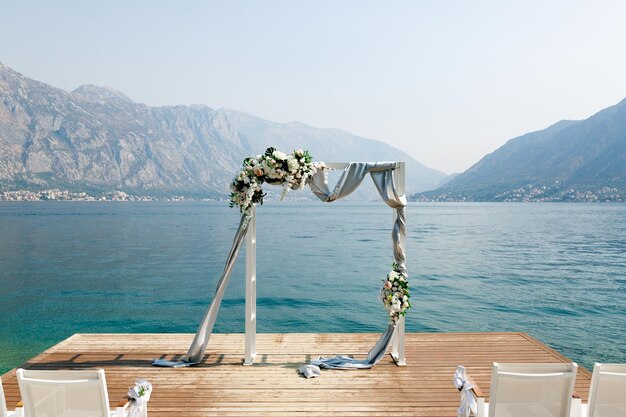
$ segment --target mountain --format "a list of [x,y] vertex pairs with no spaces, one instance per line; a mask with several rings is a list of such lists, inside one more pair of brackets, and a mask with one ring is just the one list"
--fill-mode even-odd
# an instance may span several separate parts
[[437,187],[447,176],[441,172],[427,167],[416,161],[407,154],[382,142],[357,136],[340,129],[319,129],[297,122],[283,124],[271,122],[245,113],[226,109],[219,110],[237,127],[237,131],[249,140],[254,149],[265,149],[270,146],[274,146],[280,149],[294,149],[301,148],[308,149],[317,160],[338,162],[357,161],[406,161],[407,189],[427,190]]
[[70,92],[28,78],[0,63],[0,189],[40,189],[53,187],[74,190],[100,192],[116,190],[147,195],[221,196],[228,193],[228,185],[239,168],[244,157],[261,153],[271,145],[287,152],[299,148],[309,149],[316,160],[402,160],[407,162],[407,191],[421,191],[434,188],[446,175],[441,172],[425,167],[403,152],[381,142],[356,136],[337,129],[318,129],[296,122],[284,124],[271,122],[238,111],[225,109],[215,110],[203,105],[150,107],[133,101],[124,94],[113,89],[86,84]]
[[437,189],[412,198],[424,197],[437,199],[468,200],[511,200],[530,193],[540,198],[555,200],[576,193],[615,193],[622,194],[626,192],[626,98],[619,103],[601,111],[585,120],[577,121],[563,120],[541,131],[529,133],[511,140],[464,172]]

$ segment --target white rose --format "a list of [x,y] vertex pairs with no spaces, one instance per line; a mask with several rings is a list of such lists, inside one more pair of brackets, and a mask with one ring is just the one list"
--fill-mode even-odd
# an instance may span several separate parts
[[289,159],[291,160],[288,160],[288,166],[290,171],[293,172],[297,171],[299,167],[299,165],[297,161],[293,159]]
[[287,157],[288,156],[284,153],[279,151],[274,151],[272,155],[277,159],[280,160],[285,160]]

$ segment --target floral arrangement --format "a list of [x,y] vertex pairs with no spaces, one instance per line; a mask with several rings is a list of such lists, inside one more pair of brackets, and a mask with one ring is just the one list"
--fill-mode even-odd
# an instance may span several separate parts
[[392,270],[383,281],[383,286],[381,290],[381,298],[393,323],[397,322],[400,316],[404,316],[406,312],[411,306],[409,299],[410,299],[410,295],[407,278],[405,274],[401,272],[397,264],[393,262]]
[[324,164],[313,162],[310,152],[300,149],[294,151],[290,154],[285,154],[270,146],[263,155],[247,158],[243,162],[243,167],[231,184],[230,207],[238,206],[242,213],[248,212],[254,204],[263,204],[264,193],[261,187],[262,183],[279,184],[283,186],[282,200],[290,189],[299,189],[305,186],[316,171],[327,168]]
[[152,389],[152,384],[146,380],[142,379],[137,379],[133,387],[129,388],[128,394],[129,398],[133,399],[137,399],[142,397],[146,397],[149,399]]

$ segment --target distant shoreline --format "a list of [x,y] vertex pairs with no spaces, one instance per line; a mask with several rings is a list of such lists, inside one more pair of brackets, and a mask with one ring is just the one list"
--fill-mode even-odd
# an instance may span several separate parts
[[[230,199],[225,195],[221,195],[210,197],[175,195],[165,195],[161,196],[147,195],[136,195],[117,190],[95,194],[89,194],[86,192],[72,192],[68,190],[51,189],[37,191],[25,190],[16,190],[10,191],[4,190],[0,190],[0,202],[35,202],[58,201],[87,202],[179,202],[183,201],[208,202],[222,202],[227,203]],[[299,197],[292,195],[287,197],[287,201],[307,201],[316,199],[312,196],[308,197]],[[268,195],[266,202],[276,201],[279,199],[274,195]]]
[[192,197],[182,196],[164,196],[134,195],[118,190],[91,195],[85,192],[72,192],[68,190],[52,189],[47,190],[33,191],[28,190],[0,191],[0,201],[29,202],[54,201],[76,201],[87,202],[110,201],[141,201],[145,202],[152,201],[225,201],[225,198]]
[[528,185],[504,191],[476,192],[472,195],[468,192],[439,192],[433,191],[413,194],[409,197],[409,201],[430,202],[563,202],[574,202],[583,203],[596,202],[600,203],[604,202],[615,203],[626,202],[626,192],[617,188],[605,186],[594,190],[569,188],[564,187],[557,181],[552,186],[527,184]]
[[[96,195],[90,195],[84,192],[70,192],[66,190],[56,190],[30,191],[25,190],[13,191],[0,191],[0,202],[126,202],[228,202],[228,197],[155,196],[143,195],[134,195],[119,191],[115,191]],[[448,196],[427,197],[418,194],[410,196],[408,201],[414,203],[626,203],[626,196],[618,195],[613,198],[604,198],[591,194],[583,194],[577,197],[571,196],[564,198],[529,198],[525,196],[517,198],[497,199],[481,199],[455,198]],[[299,198],[287,197],[288,202],[314,200],[311,198]],[[270,197],[265,201],[274,202],[279,199]],[[370,202],[379,200],[355,200],[361,202]]]

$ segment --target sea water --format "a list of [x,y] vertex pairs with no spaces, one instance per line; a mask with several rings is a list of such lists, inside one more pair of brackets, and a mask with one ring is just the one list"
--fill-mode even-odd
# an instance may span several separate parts
[[[41,202],[19,203],[0,203],[0,372],[6,371],[76,332],[194,332],[212,297],[238,223],[238,212],[223,203],[191,202]],[[413,307],[407,315],[407,332],[525,331],[588,368],[596,361],[626,363],[626,204],[411,203],[408,208],[407,266],[409,270]],[[269,203],[258,208],[258,332],[382,332],[388,317],[378,297],[380,286],[392,263],[390,231],[393,211],[381,202],[358,203],[341,201],[331,204],[312,202]],[[244,278],[245,258],[241,253],[215,326],[215,332],[244,332]]]

